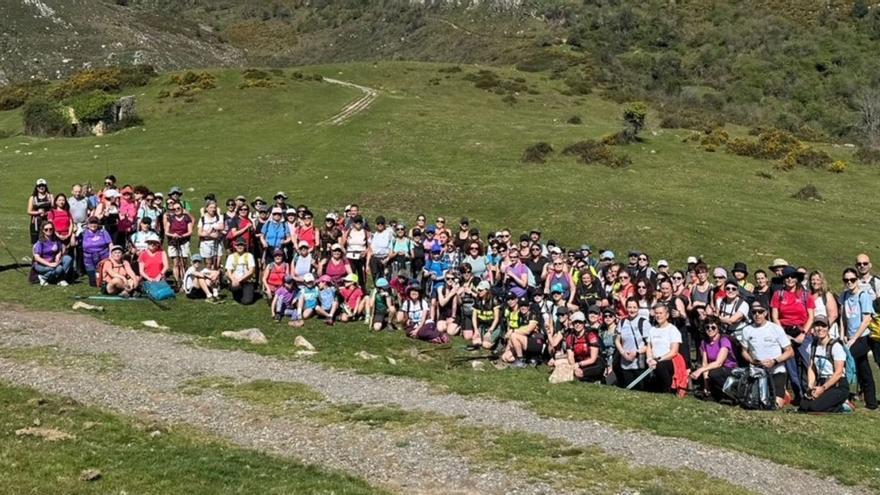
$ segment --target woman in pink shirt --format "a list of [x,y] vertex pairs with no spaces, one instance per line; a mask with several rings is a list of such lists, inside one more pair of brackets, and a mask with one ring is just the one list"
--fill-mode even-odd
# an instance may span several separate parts
[[65,194],[61,193],[55,196],[52,210],[48,211],[47,219],[54,226],[57,239],[68,248],[76,244],[76,236],[74,235],[72,218],[69,212],[69,205]]

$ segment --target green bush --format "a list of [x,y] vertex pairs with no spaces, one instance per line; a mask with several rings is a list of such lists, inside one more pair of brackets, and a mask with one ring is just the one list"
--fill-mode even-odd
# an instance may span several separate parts
[[813,184],[808,184],[800,189],[792,195],[793,198],[806,201],[812,200],[813,201],[821,201],[822,197],[817,188]]
[[792,169],[798,167],[804,167],[812,169],[825,168],[833,162],[832,157],[826,152],[812,148],[808,146],[803,146],[787,153],[783,160],[786,169]]
[[832,163],[828,168],[829,171],[833,173],[841,173],[845,172],[848,167],[847,163],[842,160],[837,160]]
[[626,155],[616,154],[610,146],[604,142],[592,140],[585,140],[570,145],[563,149],[562,154],[572,156],[577,156],[580,162],[586,164],[600,163],[611,168],[622,168],[631,164],[631,159]]
[[708,113],[687,109],[672,109],[664,112],[659,124],[661,128],[670,129],[709,129],[719,127],[723,127],[725,123],[723,119]]
[[20,107],[30,98],[36,96],[45,94],[49,84],[48,81],[38,80],[0,87],[0,111],[12,110]]
[[545,142],[539,142],[526,148],[522,157],[522,161],[525,163],[545,163],[548,156],[553,153],[554,150],[550,144]]
[[728,141],[727,146],[727,150],[732,153],[742,156],[747,156],[762,159],[779,159],[784,157],[791,152],[799,149],[804,146],[799,140],[790,133],[776,129],[764,131],[760,133],[757,140],[753,141],[743,138],[735,138]]
[[580,125],[584,122],[583,121],[581,117],[577,115],[575,115],[570,117],[565,121],[569,124],[574,125]]
[[249,80],[268,80],[272,78],[272,76],[270,73],[263,70],[249,68],[242,71],[242,75],[244,79]]
[[647,106],[641,102],[633,102],[628,104],[624,107],[623,116],[624,127],[622,136],[626,144],[639,140],[639,134],[646,124],[647,110]]
[[438,69],[439,74],[440,73],[458,73],[462,72],[462,70],[460,66],[448,66],[450,67],[445,67]]
[[78,95],[65,103],[73,108],[76,118],[81,122],[90,124],[94,124],[105,118],[113,105],[117,102],[118,98],[99,91]]
[[519,102],[518,101],[518,100],[515,96],[508,94],[501,99],[501,101],[509,105],[514,105]]
[[138,87],[146,85],[156,74],[155,69],[149,65],[135,65],[133,66],[123,66],[92,69],[78,72],[63,81],[58,85],[50,89],[48,93],[50,97],[59,101],[77,95],[93,91],[116,92],[125,87]]
[[854,154],[857,159],[863,164],[880,164],[880,149],[876,149],[868,147],[860,147]]
[[563,80],[568,87],[571,94],[576,95],[586,95],[591,93],[592,89],[592,85],[588,79],[582,76],[570,76]]
[[70,120],[63,107],[58,103],[42,97],[38,97],[30,100],[24,104],[22,112],[24,127],[24,132],[29,135],[45,137],[56,137],[73,136],[75,129]]

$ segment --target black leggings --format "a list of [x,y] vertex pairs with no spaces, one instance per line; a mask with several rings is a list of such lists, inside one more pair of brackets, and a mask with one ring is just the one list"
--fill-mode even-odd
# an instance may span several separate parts
[[869,351],[868,343],[869,337],[860,337],[852,346],[850,350],[855,362],[859,388],[863,392],[866,409],[876,409],[878,405],[872,371],[869,360],[867,355]]
[[653,376],[649,390],[654,392],[663,393],[672,393],[672,384],[674,373],[674,367],[671,360],[665,360],[658,362],[654,370]]
[[361,258],[357,259],[349,259],[349,261],[352,271],[358,276],[359,284],[363,290],[366,290],[367,283],[366,276],[366,262],[365,258]]
[[714,400],[718,401],[724,398],[723,387],[727,379],[731,375],[732,369],[721,367],[709,371],[708,378],[704,381],[704,385]]
[[234,301],[243,305],[249,305],[254,303],[255,299],[255,287],[253,283],[249,282],[241,283],[237,289],[231,289]]
[[848,399],[849,393],[849,388],[847,379],[844,375],[833,388],[826,390],[818,399],[808,399],[804,398],[801,402],[799,408],[800,412],[838,412],[842,404]]
[[581,368],[583,376],[578,380],[588,382],[594,382],[602,380],[604,378],[605,364],[601,358],[592,364]]
[[[621,369],[621,380],[617,383],[623,388],[627,387],[646,370],[642,369]],[[644,390],[646,384],[650,379],[647,377],[632,388],[635,390]]]

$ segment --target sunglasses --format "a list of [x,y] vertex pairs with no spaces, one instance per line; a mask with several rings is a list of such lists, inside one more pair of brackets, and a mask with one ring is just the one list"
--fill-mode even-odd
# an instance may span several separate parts
[[844,277],[843,282],[848,283],[854,283],[859,279],[852,277],[854,278],[845,278]]
[[45,228],[44,227],[43,232],[51,232],[55,230],[52,228]]
[[468,249],[471,251],[479,251],[480,248],[478,247],[472,247]]
[[674,276],[670,278],[673,278],[671,279],[678,280],[683,280],[684,277],[680,276]]
[[707,325],[706,328],[708,330],[718,330],[719,327],[718,326],[714,324],[709,324],[711,325]]
[[738,288],[736,287],[725,287],[725,291],[730,292],[734,292],[738,291]]
[[870,265],[870,262],[857,262],[856,265],[859,266],[866,266]]
[[505,238],[509,238],[512,236],[509,234],[503,234],[499,237]]
[[646,258],[638,258],[638,261],[648,261],[648,259]]
[[767,310],[763,308],[753,308],[752,311],[753,313],[758,314],[763,314],[767,312]]
[[647,290],[647,287],[642,285],[636,287],[638,288],[636,289],[641,290]]
[[715,280],[719,280],[726,279],[726,276],[714,276],[714,277]]
[[628,280],[631,278],[627,275],[622,275],[618,277],[621,280]]

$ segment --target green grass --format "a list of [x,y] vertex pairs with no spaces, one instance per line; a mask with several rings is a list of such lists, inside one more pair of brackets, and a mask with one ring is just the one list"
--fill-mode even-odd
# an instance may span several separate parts
[[[127,419],[57,397],[44,395],[22,388],[0,385],[0,407],[4,412],[0,428],[0,493],[18,494],[31,493],[100,494],[114,493],[209,494],[257,493],[363,494],[382,493],[358,479],[228,445],[179,427],[170,429]],[[15,436],[15,430],[32,425],[35,419],[39,419],[42,427],[57,429],[75,435],[75,439],[49,443],[37,438]],[[90,468],[100,469],[102,478],[93,482],[79,481],[80,472]],[[162,432],[159,436],[150,436],[157,428]]]
[[[56,192],[79,180],[97,182],[107,173],[166,192],[171,185],[195,188],[186,194],[195,204],[209,190],[221,198],[286,191],[295,203],[306,203],[318,214],[355,201],[371,218],[379,214],[411,221],[419,212],[455,219],[464,213],[483,231],[507,226],[515,232],[541,225],[546,236],[569,246],[586,241],[619,253],[640,246],[680,267],[687,255],[704,255],[712,265],[746,261],[753,271],[779,255],[796,264],[823,268],[832,280],[861,251],[877,254],[879,242],[866,234],[874,228],[869,215],[853,214],[853,204],[875,195],[880,169],[852,164],[845,174],[801,170],[785,173],[773,171],[771,162],[703,151],[681,140],[689,131],[656,130],[657,114],[650,114],[644,142],[619,148],[634,160],[627,170],[582,165],[557,153],[544,165],[525,165],[519,161],[524,148],[539,141],[549,141],[557,151],[569,144],[619,129],[620,106],[592,96],[562,96],[563,84],[540,75],[493,68],[505,78],[523,76],[539,95],[519,95],[515,106],[461,78],[477,68],[465,65],[459,74],[439,73],[448,64],[379,63],[319,66],[304,70],[379,88],[381,96],[369,110],[340,127],[316,125],[359,96],[357,91],[324,83],[292,83],[280,88],[238,90],[239,72],[218,71],[218,88],[204,93],[191,103],[157,97],[165,77],[137,94],[145,126],[102,138],[44,140],[25,137],[0,139],[0,198],[0,235],[19,258],[28,252],[24,207],[35,178],[45,175]],[[880,435],[879,417],[862,411],[848,417],[755,414],[694,401],[627,393],[607,388],[547,385],[543,371],[475,372],[452,361],[458,351],[410,355],[410,349],[424,347],[396,335],[369,335],[362,325],[328,328],[309,325],[301,332],[321,351],[313,359],[331,366],[421,379],[453,392],[519,400],[543,414],[604,422],[729,448],[880,489],[880,448],[867,440]],[[289,357],[294,353],[290,328],[270,325],[266,307],[207,306],[178,300],[164,313],[148,303],[107,303],[106,320],[140,328],[140,320],[155,319],[177,332],[202,336],[209,345]],[[85,286],[62,290],[28,287],[20,274],[0,272],[1,300],[50,309],[69,308],[68,294],[93,294]],[[271,340],[265,347],[221,340],[219,332],[259,326]],[[826,200],[820,203],[796,201],[789,196],[806,183],[815,183]],[[353,356],[361,350],[398,359],[396,367],[384,360],[362,361]],[[16,129],[19,121],[0,111],[0,131]],[[847,149],[830,147],[835,158],[851,158]],[[582,126],[564,123],[574,113],[584,116]],[[774,180],[756,177],[758,171],[772,171]],[[810,443],[797,439],[810,430]]]

